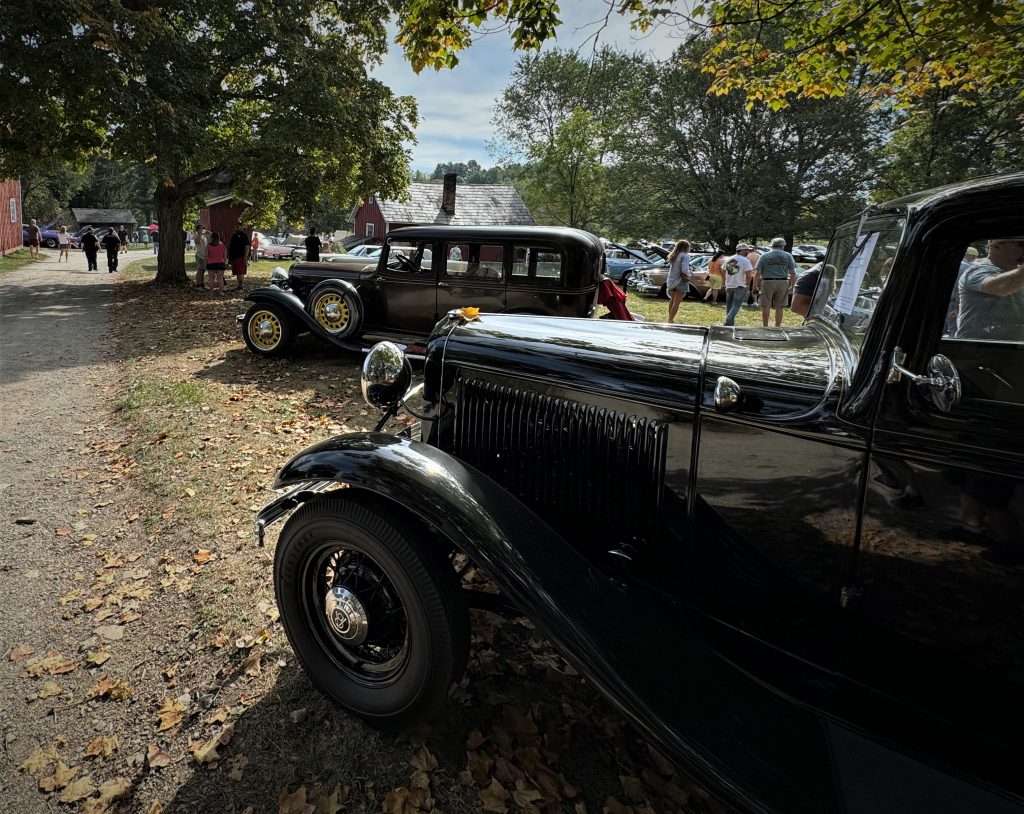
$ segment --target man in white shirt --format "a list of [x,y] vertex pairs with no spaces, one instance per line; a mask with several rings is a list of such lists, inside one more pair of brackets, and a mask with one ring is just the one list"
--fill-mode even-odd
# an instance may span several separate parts
[[722,268],[725,275],[726,307],[725,326],[734,326],[735,317],[746,299],[753,275],[753,266],[744,254],[739,252],[724,259],[722,263]]
[[204,228],[199,228],[194,232],[195,248],[196,272],[196,288],[205,289],[206,287],[204,282],[207,258],[207,248],[209,241],[209,232]]

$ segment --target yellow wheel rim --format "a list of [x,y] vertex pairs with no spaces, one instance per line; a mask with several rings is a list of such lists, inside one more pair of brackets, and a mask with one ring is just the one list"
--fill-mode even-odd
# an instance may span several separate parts
[[314,318],[328,333],[339,333],[348,325],[351,315],[350,309],[344,298],[339,293],[327,292],[320,296],[316,301],[314,309]]
[[282,326],[279,317],[269,310],[259,310],[253,314],[248,323],[248,335],[254,346],[264,351],[272,351],[279,345],[282,335]]

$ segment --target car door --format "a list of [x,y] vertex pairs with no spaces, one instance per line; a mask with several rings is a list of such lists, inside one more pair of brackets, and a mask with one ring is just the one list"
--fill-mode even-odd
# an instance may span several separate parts
[[465,307],[477,307],[483,312],[498,313],[505,310],[507,272],[505,259],[507,253],[504,243],[482,240],[469,241],[453,241],[439,244],[442,249],[438,263],[439,271],[437,290],[437,312],[440,317],[450,310]]
[[[981,263],[997,259],[1002,270],[1024,261],[1024,220],[1017,205],[979,209],[948,220],[932,230],[937,237],[922,250],[896,352],[905,370],[933,378],[947,375],[940,364],[929,374],[930,361],[939,353],[951,362],[960,380],[960,399],[949,405],[942,400],[954,391],[896,372],[890,377],[878,409],[866,488],[862,533],[856,568],[857,600],[849,618],[857,630],[851,654],[856,679],[874,692],[868,705],[877,738],[890,740],[922,764],[946,769],[971,781],[932,780],[935,800],[958,801],[956,810],[1006,810],[1007,802],[979,788],[988,784],[1012,790],[1024,801],[1024,782],[1018,769],[1024,756],[1024,663],[1024,419],[1024,317],[1015,322],[1002,297],[964,290],[1001,271],[962,262],[969,245],[981,249]],[[967,327],[962,310],[979,304],[999,314],[988,330]],[[1017,243],[1016,258],[1004,259],[1006,239]],[[1018,292],[1020,309],[1024,316],[1024,292]]]
[[436,290],[437,272],[431,242],[421,242],[413,246],[389,246],[386,264],[379,264],[371,285],[364,296],[362,286],[359,291],[367,300],[366,327],[370,329],[427,336],[437,320]]

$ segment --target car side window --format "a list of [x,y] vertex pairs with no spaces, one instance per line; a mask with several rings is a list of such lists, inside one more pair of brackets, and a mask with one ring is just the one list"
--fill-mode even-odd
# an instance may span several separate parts
[[979,237],[967,244],[954,260],[959,266],[943,325],[938,351],[952,361],[960,376],[962,399],[966,408],[973,401],[1024,406],[1024,236]]
[[563,268],[563,256],[557,249],[544,247],[531,247],[515,246],[513,249],[512,282],[528,282],[544,285],[556,286],[561,283]]
[[[430,244],[426,242],[422,242],[415,244],[409,244],[389,243],[389,251],[387,265],[388,271],[410,274],[430,274],[433,270],[433,260]],[[368,262],[372,263],[374,258],[368,257]]]
[[445,248],[446,258],[446,272],[449,277],[468,279],[499,281],[503,278],[504,246],[494,244],[455,243],[446,243]]

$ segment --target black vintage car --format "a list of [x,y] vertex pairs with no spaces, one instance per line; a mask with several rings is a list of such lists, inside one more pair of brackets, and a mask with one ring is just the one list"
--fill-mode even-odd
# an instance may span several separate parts
[[[289,491],[260,512],[258,530],[297,507],[278,537],[274,575],[277,598],[289,639],[313,681],[327,696],[381,727],[402,727],[437,712],[467,661],[467,606],[496,607],[495,598],[463,590],[451,560],[458,551],[491,576],[508,608],[526,615],[658,747],[740,810],[788,812],[1010,812],[1024,808],[1024,240],[1024,173],[941,188],[873,207],[835,233],[804,326],[781,329],[695,327],[453,313],[436,327],[428,343],[418,434],[358,433],[331,438],[298,454],[281,471],[274,487]],[[406,399],[409,369],[395,345],[372,349],[363,368],[364,395],[391,415]],[[972,244],[985,258],[968,267],[960,262]]]
[[269,356],[287,353],[297,333],[308,331],[336,348],[356,350],[373,341],[387,338],[405,342],[425,339],[441,315],[458,306],[473,305],[481,311],[579,317],[593,316],[604,271],[604,247],[594,235],[580,230],[552,227],[467,227],[421,226],[396,229],[388,234],[378,258],[365,264],[359,257],[352,262],[299,262],[273,275],[270,287],[255,289],[245,297],[254,303],[239,319],[246,344],[255,353]]

